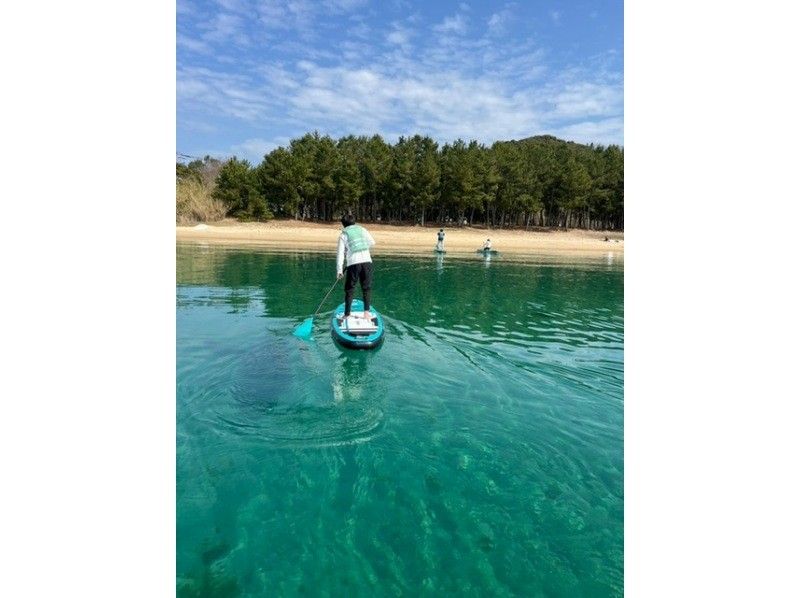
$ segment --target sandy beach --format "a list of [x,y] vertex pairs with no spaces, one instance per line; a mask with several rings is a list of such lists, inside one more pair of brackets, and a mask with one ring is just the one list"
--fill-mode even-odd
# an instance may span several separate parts
[[[569,255],[577,257],[581,255],[601,255],[612,252],[622,258],[624,251],[624,233],[575,230],[566,231],[546,230],[504,230],[479,227],[445,228],[445,250],[449,253],[474,253],[487,238],[491,239],[493,249],[506,254],[528,255],[535,254]],[[177,241],[183,243],[199,242],[216,244],[262,246],[278,250],[334,251],[341,228],[339,222],[323,223],[284,220],[261,223],[242,223],[232,219],[214,223],[175,227]],[[438,226],[398,226],[383,224],[363,223],[377,241],[372,253],[409,253],[430,254],[435,246]]]

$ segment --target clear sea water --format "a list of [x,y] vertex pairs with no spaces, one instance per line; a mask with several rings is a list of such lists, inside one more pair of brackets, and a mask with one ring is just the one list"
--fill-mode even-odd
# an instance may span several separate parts
[[316,320],[312,342],[293,337],[292,330],[314,311],[334,278],[334,253],[271,253],[256,249],[179,245],[177,249],[177,593],[183,596],[620,596],[623,590],[623,265],[610,256],[574,262],[557,259],[466,256],[375,256],[373,305],[385,315],[386,343],[378,350],[358,352],[337,347],[330,335],[330,311],[343,300],[339,285]]

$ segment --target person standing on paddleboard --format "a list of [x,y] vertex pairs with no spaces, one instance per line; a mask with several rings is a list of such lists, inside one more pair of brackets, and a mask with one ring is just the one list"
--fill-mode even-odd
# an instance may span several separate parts
[[444,251],[443,244],[445,234],[443,230],[441,228],[437,234],[437,242],[436,249],[439,251]]
[[348,214],[342,217],[341,222],[344,229],[338,240],[337,255],[337,280],[345,275],[343,268],[345,260],[347,264],[345,284],[345,306],[344,317],[346,318],[350,315],[351,305],[356,284],[360,283],[363,295],[364,317],[371,318],[370,311],[370,306],[372,275],[372,261],[369,248],[375,245],[374,239],[364,227],[356,224],[354,216]]

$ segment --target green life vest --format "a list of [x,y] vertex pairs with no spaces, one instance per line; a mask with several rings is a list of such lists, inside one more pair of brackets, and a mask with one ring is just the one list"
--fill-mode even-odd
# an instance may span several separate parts
[[356,224],[345,228],[344,231],[347,237],[347,245],[351,254],[369,249],[369,244],[365,234],[366,232],[364,228]]

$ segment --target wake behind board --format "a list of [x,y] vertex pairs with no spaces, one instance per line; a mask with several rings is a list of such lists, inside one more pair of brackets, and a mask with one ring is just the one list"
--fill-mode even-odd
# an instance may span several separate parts
[[340,304],[334,311],[331,321],[331,331],[333,339],[344,347],[354,349],[372,349],[378,347],[383,342],[384,334],[383,318],[374,307],[369,308],[372,318],[368,319],[362,317],[352,318],[352,314],[362,314],[364,309],[362,300],[354,299],[351,306],[351,317],[347,319],[343,319],[345,304]]

